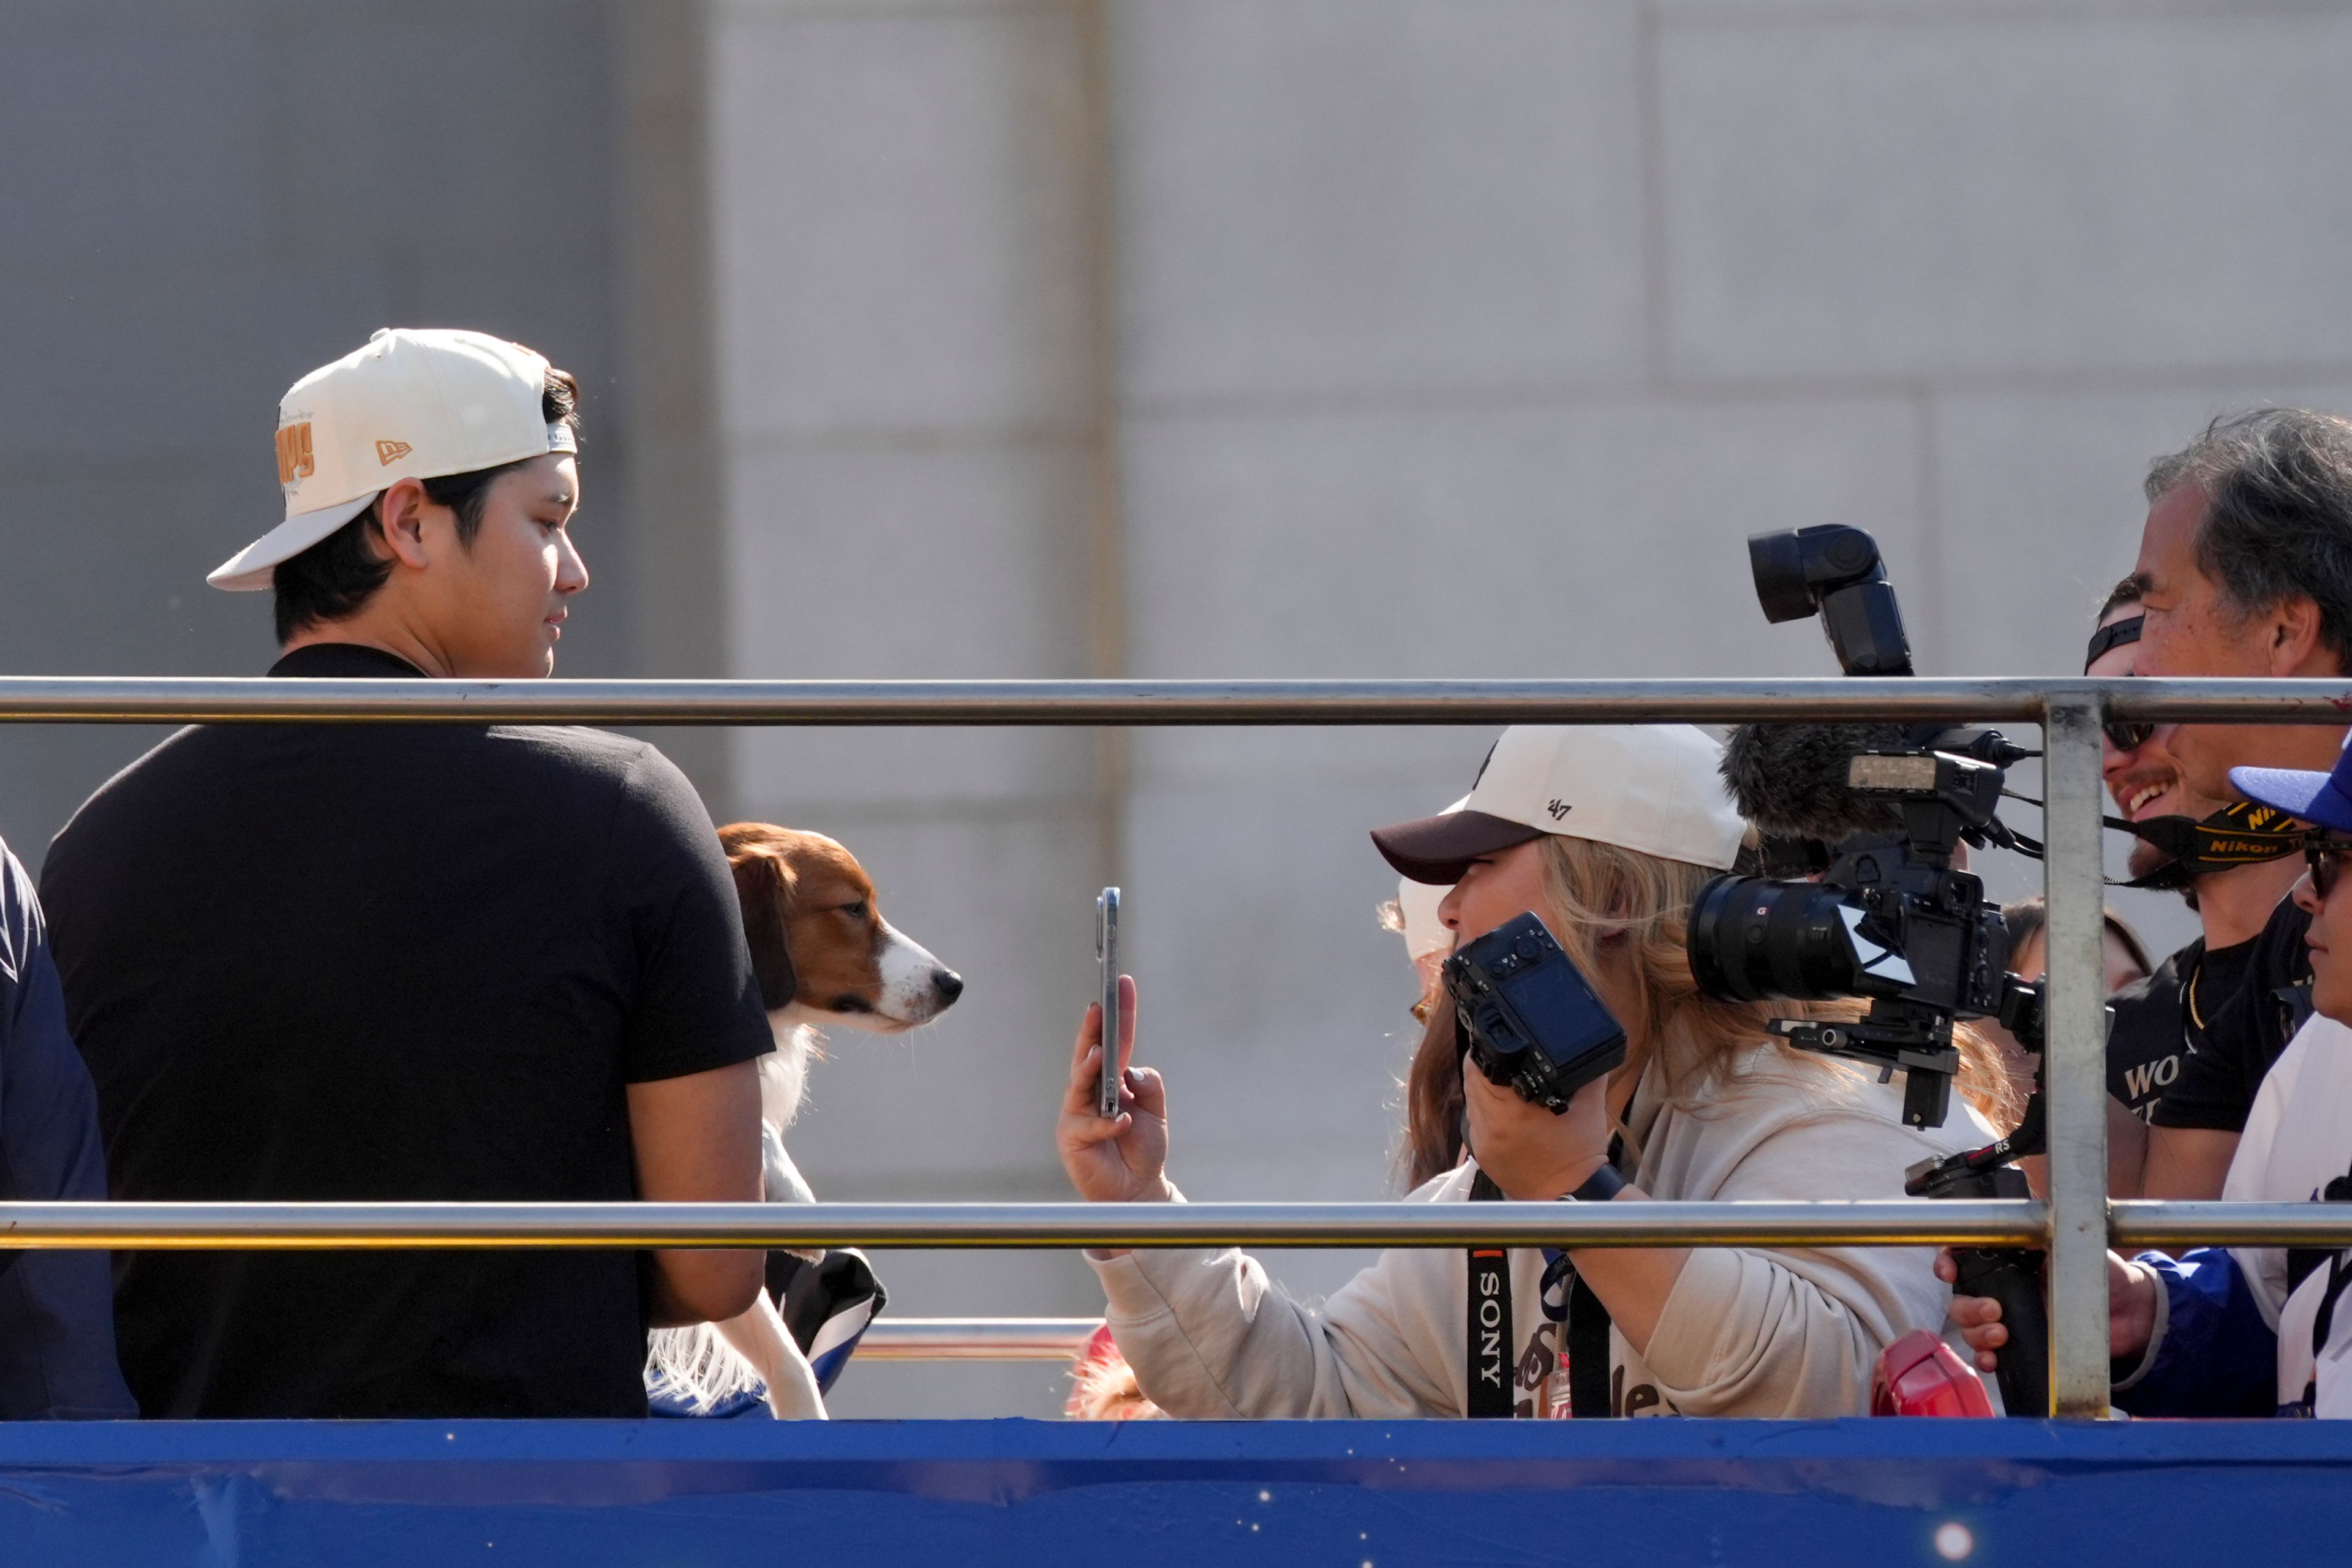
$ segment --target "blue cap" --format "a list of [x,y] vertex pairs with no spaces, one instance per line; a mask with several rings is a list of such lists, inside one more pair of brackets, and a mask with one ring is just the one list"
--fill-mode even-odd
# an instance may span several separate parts
[[2229,775],[2233,784],[2251,801],[2285,812],[2298,819],[2340,832],[2352,833],[2352,750],[2347,750],[2331,773],[2252,767],[2234,767]]

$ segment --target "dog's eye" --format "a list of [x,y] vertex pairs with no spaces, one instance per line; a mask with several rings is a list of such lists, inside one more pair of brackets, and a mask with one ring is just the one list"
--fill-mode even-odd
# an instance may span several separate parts
[[870,912],[867,903],[863,900],[841,907],[841,911],[853,919],[861,921],[866,919]]

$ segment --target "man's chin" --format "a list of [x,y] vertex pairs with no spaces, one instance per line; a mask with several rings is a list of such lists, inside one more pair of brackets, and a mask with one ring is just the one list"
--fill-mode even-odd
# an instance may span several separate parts
[[2169,862],[2169,858],[2155,846],[2145,841],[2135,839],[2126,858],[2126,873],[2128,878],[2135,880],[2147,877]]
[[2329,978],[2319,971],[2320,966],[2315,958],[2315,982],[2312,999],[2315,1011],[2339,1023],[2352,1016],[2352,1000],[2337,994],[2338,987],[2329,984]]

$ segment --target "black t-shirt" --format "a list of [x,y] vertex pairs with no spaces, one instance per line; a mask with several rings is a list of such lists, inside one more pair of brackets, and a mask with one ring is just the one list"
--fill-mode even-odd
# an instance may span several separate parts
[[[197,726],[179,732],[100,788],[56,839],[41,878],[73,1029],[96,1081],[114,1195],[121,1200],[628,1200],[635,1195],[625,1086],[740,1063],[772,1049],[726,862],[707,814],[684,775],[648,744],[583,729],[354,724]],[[641,1415],[648,1282],[643,1255],[614,1250],[119,1253],[115,1313],[123,1370],[147,1415],[168,1417]],[[415,677],[393,656],[347,645],[289,653],[273,676]]]
[[2177,1078],[2189,1048],[2186,1035],[2179,975],[2204,956],[2201,939],[2166,959],[2153,973],[2119,989],[2108,999],[2114,1016],[2106,1045],[2109,1093],[2144,1121]]
[[[2119,989],[2108,999],[2114,1014],[2107,1052],[2109,1092],[2144,1121],[2153,1120],[2155,1108],[2178,1079],[2189,1056],[2206,1046],[2205,1013],[2215,1001],[2231,997],[2243,983],[2258,942],[2254,939],[2208,952],[2200,937],[2167,958],[2153,973]],[[2192,1017],[2184,1004],[2184,975],[2196,975],[2200,1013]]]
[[2310,917],[2289,899],[2282,900],[2263,931],[2243,945],[2242,966],[2234,975],[2215,964],[2230,949],[2205,954],[2204,973],[2182,969],[2182,1011],[2192,1049],[2182,1061],[2178,1079],[2165,1090],[2151,1117],[2156,1126],[2242,1131],[2262,1080],[2310,1012],[2311,962],[2305,942]]

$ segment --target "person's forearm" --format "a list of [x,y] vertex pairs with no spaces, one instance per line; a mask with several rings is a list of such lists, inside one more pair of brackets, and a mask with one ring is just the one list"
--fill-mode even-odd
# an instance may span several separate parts
[[[1168,1180],[1163,1173],[1159,1178],[1157,1191],[1128,1200],[1131,1202],[1180,1203],[1185,1201],[1181,1193]],[[1085,1255],[1092,1259],[1106,1260],[1127,1256],[1130,1248],[1120,1247],[1117,1248],[1087,1248]]]
[[[2115,1200],[2142,1196],[2149,1142],[2149,1126],[2120,1101],[2111,1097],[2107,1102],[2108,1152],[2108,1195]],[[2038,1186],[2035,1195],[2043,1195]]]
[[[756,1068],[748,1060],[708,1071],[629,1084],[626,1089],[630,1136],[639,1198],[655,1203],[758,1202],[762,1193],[761,1119]],[[763,1285],[765,1249],[681,1249],[654,1251],[650,1308],[656,1327],[725,1321],[747,1310]]]
[[[1690,1258],[1688,1248],[1585,1248],[1570,1254],[1577,1271],[1609,1311],[1611,1321],[1637,1353],[1645,1356],[1662,1313]],[[1618,1201],[1649,1201],[1647,1194],[1629,1184],[1615,1195]]]
[[2234,1258],[2224,1248],[2200,1248],[2188,1251],[2179,1262],[2160,1253],[2142,1253],[2137,1266],[2154,1272],[2167,1298],[2163,1331],[2116,1387],[2115,1403],[2135,1415],[2146,1416],[2259,1416],[2273,1414],[2276,1405],[2276,1337],[2254,1300]]
[[2241,1137],[2238,1132],[2221,1130],[2169,1127],[2159,1124],[2148,1129],[2147,1162],[2139,1195],[2167,1201],[2212,1201],[2220,1198]]
[[721,1322],[748,1310],[762,1287],[766,1255],[764,1250],[719,1250],[697,1249],[655,1252],[650,1306],[650,1327],[658,1328],[688,1326],[706,1321]]

